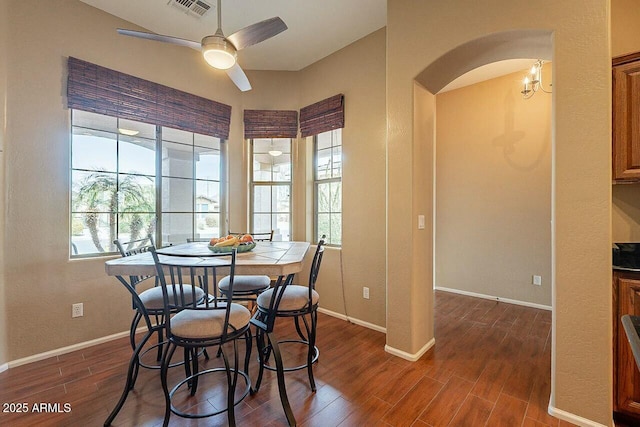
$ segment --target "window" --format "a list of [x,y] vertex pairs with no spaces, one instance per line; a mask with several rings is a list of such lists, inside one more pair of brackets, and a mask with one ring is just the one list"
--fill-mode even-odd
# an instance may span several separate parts
[[322,235],[326,235],[326,244],[331,245],[341,246],[342,226],[342,192],[341,188],[342,166],[342,146],[341,129],[337,129],[319,134],[314,137],[315,203],[315,226],[316,242]]
[[161,131],[162,153],[161,207],[162,243],[185,243],[187,238],[208,238],[220,236],[221,231],[221,188],[220,184],[221,168],[221,142],[218,138],[162,127]]
[[289,241],[291,237],[291,177],[292,173],[291,156],[291,138],[263,138],[250,140],[251,148],[251,162],[253,166],[251,176],[251,231],[256,233],[274,231],[273,240],[284,241]]
[[158,244],[178,243],[185,242],[187,237],[212,237],[218,235],[221,218],[221,196],[220,171],[223,160],[221,139],[79,110],[71,110],[72,131],[71,144],[71,256],[90,256],[117,252],[113,240],[117,238],[127,241],[153,234]]

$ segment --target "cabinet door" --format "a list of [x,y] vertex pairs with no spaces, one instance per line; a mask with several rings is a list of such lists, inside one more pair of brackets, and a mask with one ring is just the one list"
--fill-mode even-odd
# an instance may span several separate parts
[[619,324],[621,316],[625,314],[636,315],[640,315],[640,278],[630,278],[622,276],[618,278],[619,300],[619,308],[616,321],[617,326],[617,379],[617,397],[616,395],[617,410],[629,414],[640,415],[640,372],[637,366],[623,328]]
[[640,180],[640,60],[613,67],[613,130],[613,179],[618,180]]

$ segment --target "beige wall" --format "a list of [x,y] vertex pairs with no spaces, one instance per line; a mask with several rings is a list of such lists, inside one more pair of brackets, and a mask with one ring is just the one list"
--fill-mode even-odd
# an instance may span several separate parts
[[[345,233],[344,259],[339,250],[328,251],[318,285],[322,292],[322,306],[342,313],[343,301],[337,286],[344,279],[350,315],[377,325],[384,325],[384,229],[384,31],[379,32],[300,72],[247,72],[254,89],[246,94],[240,93],[224,74],[208,67],[197,53],[180,47],[119,36],[114,30],[119,27],[136,28],[131,24],[74,0],[56,0],[45,7],[38,0],[16,1],[3,0],[7,25],[0,26],[10,42],[1,51],[6,57],[7,92],[7,138],[4,144],[7,207],[3,246],[12,250],[3,252],[5,267],[4,280],[12,285],[5,289],[7,352],[3,358],[2,330],[0,334],[0,362],[14,360],[127,330],[131,317],[130,299],[117,281],[104,273],[104,258],[68,260],[69,206],[69,112],[66,106],[66,57],[72,56],[181,90],[232,105],[230,137],[227,145],[231,166],[228,171],[230,191],[229,222],[234,227],[246,227],[248,199],[247,183],[248,167],[247,143],[243,139],[242,113],[245,108],[295,109],[340,92],[346,96],[345,165],[352,165],[344,178],[345,222],[351,229]],[[294,239],[310,238],[310,215],[305,181],[294,189],[294,203],[301,203],[303,213],[294,218]],[[299,140],[300,154],[296,152],[294,175],[305,180],[311,173],[306,141]],[[70,307],[75,302],[84,302],[84,317],[71,320]],[[357,299],[363,285],[371,287],[371,300],[365,302]],[[367,264],[361,263],[361,236],[367,236],[363,251],[368,258]],[[34,325],[52,325],[55,329],[38,327]],[[367,206],[367,215],[362,216],[362,206]],[[361,126],[369,129],[364,132],[357,131]]]
[[636,52],[640,50],[640,25],[637,24],[640,22],[640,5],[638,0],[611,0],[611,53],[613,57],[630,53]]
[[[343,217],[342,236],[343,242],[341,250],[328,250],[317,285],[322,297],[321,307],[345,315],[341,286],[343,286],[348,316],[384,327],[385,323],[385,102],[385,30],[382,29],[300,71],[300,105],[305,106],[341,92],[345,97],[345,126],[342,132],[343,151],[342,204]],[[299,209],[298,213],[306,212],[307,222],[298,217],[298,224],[310,224],[310,209],[312,205],[312,191],[305,191],[296,186],[297,194],[309,197],[298,201],[298,206],[308,207]],[[312,240],[311,229],[297,226],[294,235],[298,238]],[[310,153],[313,138],[299,140],[300,154]],[[310,167],[305,177],[297,176],[299,184],[312,182],[313,176]],[[370,287],[370,300],[362,299],[362,287]]]
[[[114,278],[104,275],[104,258],[69,261],[68,257],[69,209],[69,112],[66,106],[66,57],[73,56],[162,84],[232,105],[232,126],[229,144],[233,157],[242,147],[242,115],[239,107],[240,94],[224,74],[214,75],[214,71],[205,65],[197,53],[187,49],[119,36],[114,30],[118,27],[132,27],[128,23],[74,0],[57,0],[43,5],[41,1],[10,1],[8,9],[7,86],[8,139],[5,144],[7,206],[4,246],[12,250],[3,252],[5,265],[6,297],[8,323],[9,361],[127,330],[131,317],[130,298]],[[84,302],[84,318],[71,319],[71,303]],[[240,185],[233,175],[231,185]]]
[[[435,268],[436,286],[549,306],[551,305],[551,96],[540,91],[527,101],[522,98],[520,81],[527,70],[436,95],[436,241]],[[544,66],[544,80],[551,83],[551,63]],[[532,275],[541,275],[542,286],[532,286]]]
[[[615,184],[612,189],[613,199],[612,222],[612,242],[640,242],[640,184]],[[612,56],[616,56],[640,51],[640,3],[636,0],[611,0],[611,44]]]
[[[239,126],[242,133],[243,110],[248,109],[266,109],[299,110],[299,75],[295,72],[255,71],[246,71],[252,85],[252,90],[242,94],[240,101],[236,106],[237,120],[232,117],[232,126]],[[229,173],[230,181],[233,185],[229,188],[231,192],[229,199],[229,219],[230,230],[250,230],[249,208],[250,210],[249,189],[247,183],[249,179],[249,143],[240,136],[235,145],[229,152]],[[298,168],[296,146],[294,141],[292,155],[294,172]]]
[[[8,14],[7,12],[8,0],[0,0],[0,249],[2,253],[6,253],[6,249],[4,236],[5,222],[5,194],[4,177],[5,173],[4,158],[4,148],[6,137],[6,93],[7,77],[6,73],[7,69],[6,44],[8,35]],[[0,366],[8,362],[7,325],[8,320],[5,299],[6,301],[5,292],[4,257],[0,255]]]
[[[540,1],[534,9],[524,0],[493,2],[491,7],[472,0],[460,0],[453,2],[417,2],[409,0],[389,0],[387,20],[387,69],[388,219],[387,242],[389,248],[400,247],[413,240],[414,244],[401,259],[388,258],[388,289],[387,343],[407,352],[415,351],[432,338],[427,323],[433,314],[430,308],[423,323],[416,312],[424,302],[429,308],[431,295],[421,298],[424,289],[432,286],[432,274],[418,276],[406,271],[407,260],[414,266],[416,259],[426,262],[432,234],[418,232],[412,210],[396,210],[397,206],[420,203],[414,177],[417,172],[410,167],[415,144],[433,145],[433,140],[421,141],[414,136],[414,78],[442,55],[462,44],[496,32],[518,29],[553,29],[554,75],[552,142],[553,169],[552,230],[554,241],[554,263],[552,269],[554,318],[553,323],[552,392],[551,407],[607,425],[611,423],[611,295],[609,286],[611,273],[610,235],[611,199],[609,2],[604,0]],[[395,305],[394,301],[410,300],[415,296],[420,300],[414,305]],[[427,243],[419,246],[414,240],[422,240]],[[409,327],[410,334],[401,333]]]

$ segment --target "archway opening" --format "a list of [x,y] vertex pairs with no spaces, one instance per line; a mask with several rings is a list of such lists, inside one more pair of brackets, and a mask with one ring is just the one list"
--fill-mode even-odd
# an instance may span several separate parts
[[[451,283],[465,284],[490,283],[498,270],[505,274],[500,278],[514,287],[498,289],[456,286],[459,295],[487,298],[473,307],[466,306],[465,315],[473,326],[489,321],[496,322],[507,309],[495,309],[487,299],[491,297],[511,303],[520,302],[541,309],[532,313],[543,313],[551,307],[551,315],[526,314],[520,320],[515,316],[514,324],[523,325],[527,322],[546,322],[550,331],[552,325],[554,284],[552,247],[554,238],[551,226],[554,215],[551,197],[553,177],[552,160],[554,153],[552,95],[541,94],[536,99],[523,101],[516,77],[509,76],[452,94],[440,95],[448,84],[470,71],[494,62],[524,58],[552,60],[553,45],[551,32],[544,30],[525,30],[496,33],[468,42],[450,51],[432,63],[416,76],[414,94],[414,145],[432,147],[433,193],[433,251],[433,282],[435,287],[449,288]],[[547,361],[546,378],[534,379],[549,399],[553,382],[553,330],[540,346],[524,342],[524,346],[542,354]],[[492,333],[475,341],[480,345],[484,339],[511,340],[506,344],[517,346],[517,340],[506,331]],[[477,265],[459,265],[467,261],[460,254],[484,251]],[[526,242],[536,247],[533,264],[528,260],[515,268],[515,262],[532,255]],[[536,209],[536,219],[531,225],[523,222]],[[513,360],[523,369],[533,369],[522,360]],[[448,224],[443,219],[454,215],[459,217]],[[493,113],[499,120],[487,120],[487,113]],[[535,276],[541,276],[543,287],[533,283],[539,280]],[[518,294],[516,287],[526,288],[526,292]],[[435,317],[437,341],[439,317]],[[514,81],[511,89],[505,87],[509,80]],[[535,110],[536,120],[532,120],[530,109]],[[547,65],[547,78],[550,74],[552,63]],[[490,173],[478,177],[480,169]],[[464,274],[453,277],[448,273],[455,272]],[[494,245],[508,246],[498,251]],[[481,210],[484,220],[477,221]],[[432,117],[419,116],[426,111]],[[424,105],[432,105],[430,109],[420,108]],[[443,132],[442,126],[448,126],[448,131]],[[436,306],[435,314],[443,310]],[[464,102],[475,98],[476,103]],[[459,142],[454,148],[450,141]],[[524,374],[516,370],[513,375]]]

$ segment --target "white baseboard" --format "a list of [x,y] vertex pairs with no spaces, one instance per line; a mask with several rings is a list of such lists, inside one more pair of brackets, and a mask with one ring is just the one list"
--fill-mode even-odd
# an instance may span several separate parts
[[433,338],[428,342],[417,352],[413,354],[408,353],[404,351],[388,346],[390,345],[385,345],[385,351],[391,354],[409,361],[415,362],[431,348],[435,343],[435,338]]
[[[107,342],[127,336],[129,336],[129,331],[122,332],[99,338],[48,351],[12,361],[11,361],[6,364],[8,368],[12,368],[46,359],[52,357],[72,352],[73,351],[79,350]],[[137,329],[137,332],[144,332],[147,330],[146,326]],[[1,367],[0,372],[2,372]]]
[[451,288],[441,287],[437,286],[433,289],[446,292],[453,293],[485,299],[512,304],[550,311],[552,311],[552,307],[550,306],[539,304],[504,298],[488,295],[465,291]]
[[572,423],[581,427],[606,427],[606,425],[602,424],[596,422],[579,416],[559,409],[549,405],[548,408],[548,413],[553,416],[562,420]]
[[0,373],[4,372],[4,371],[8,370],[9,366],[9,364],[7,363],[3,363],[5,364],[0,365]]
[[335,312],[322,308],[318,308],[318,311],[324,314],[350,322],[355,324],[361,326],[380,332],[387,334],[386,333],[386,328],[355,318],[339,313]]

